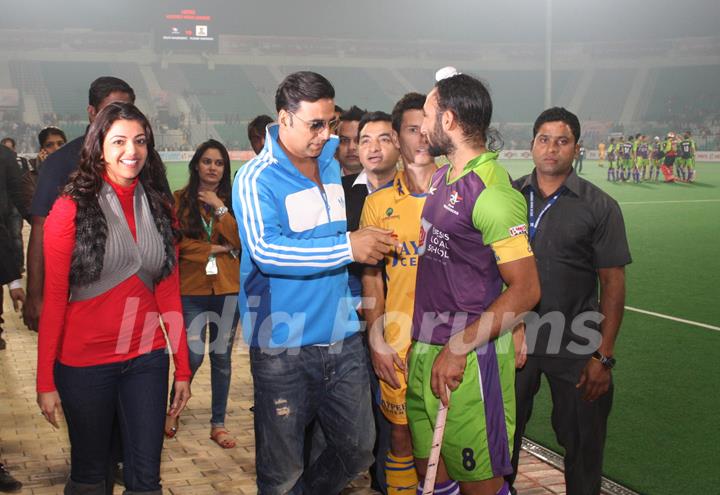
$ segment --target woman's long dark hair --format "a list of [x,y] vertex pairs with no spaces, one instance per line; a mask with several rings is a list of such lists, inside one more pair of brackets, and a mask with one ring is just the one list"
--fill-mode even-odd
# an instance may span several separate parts
[[[98,196],[103,184],[106,167],[103,157],[103,145],[108,132],[116,120],[126,120],[139,122],[142,126],[146,137],[148,155],[144,166],[139,176],[139,181],[143,187],[158,230],[165,240],[166,264],[160,278],[166,277],[176,262],[173,241],[179,239],[179,232],[173,225],[173,214],[172,203],[166,192],[167,186],[166,170],[161,158],[155,149],[153,132],[147,119],[142,112],[131,103],[119,102],[111,102],[99,112],[89,128],[80,155],[80,162],[76,171],[71,174],[63,193],[75,201],[79,212],[75,222],[88,211],[102,214],[99,207]],[[73,260],[73,266],[80,267],[83,262],[82,255],[90,251],[97,253],[96,257],[104,252],[107,235],[107,224],[103,217],[91,231],[79,230],[76,235],[76,245]],[[88,283],[99,277],[101,266],[89,273],[79,273],[75,270],[71,270],[71,281]]]
[[200,160],[205,152],[210,149],[215,149],[219,151],[224,163],[223,173],[216,193],[232,214],[231,194],[232,186],[230,176],[231,165],[228,151],[223,144],[216,140],[211,139],[198,146],[188,166],[189,172],[189,182],[180,192],[178,206],[178,217],[183,235],[195,239],[202,239],[207,235],[203,227],[198,199],[198,191],[200,183],[199,170]]

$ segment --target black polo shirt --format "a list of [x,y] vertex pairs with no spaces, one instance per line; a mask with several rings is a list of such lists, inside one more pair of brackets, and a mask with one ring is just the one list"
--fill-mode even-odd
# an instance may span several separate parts
[[71,173],[77,168],[85,136],[81,136],[67,143],[50,155],[44,162],[40,168],[38,180],[29,214],[35,216],[47,217],[55,201],[66,184]]
[[[598,269],[623,266],[632,263],[621,210],[616,201],[593,184],[579,177],[571,170],[562,187],[556,201],[542,215],[531,243],[535,256],[541,284],[541,299],[534,311],[539,317],[528,317],[526,333],[529,355],[574,358],[585,358],[597,348],[590,340],[598,341],[599,321],[589,319],[587,312],[599,313],[599,290]],[[534,218],[538,217],[553,196],[545,198],[539,192],[535,169],[531,174],[516,180],[513,185],[525,195],[530,216],[530,193],[534,192]]]

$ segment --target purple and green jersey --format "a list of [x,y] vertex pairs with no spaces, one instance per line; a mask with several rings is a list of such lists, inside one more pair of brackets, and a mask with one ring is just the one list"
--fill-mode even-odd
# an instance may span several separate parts
[[433,344],[445,344],[453,334],[460,332],[477,320],[500,294],[503,286],[495,254],[491,245],[512,237],[527,235],[527,207],[524,197],[512,187],[508,173],[496,161],[498,153],[487,152],[468,162],[459,178],[448,181],[450,165],[440,168],[434,175],[422,213],[415,304],[413,315],[413,340]]

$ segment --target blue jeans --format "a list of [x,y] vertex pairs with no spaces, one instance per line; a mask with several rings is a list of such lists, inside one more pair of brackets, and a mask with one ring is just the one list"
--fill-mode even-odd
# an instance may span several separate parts
[[[373,461],[372,451],[375,437],[365,350],[359,333],[347,339],[330,346],[310,346],[289,349],[280,353],[276,350],[267,351],[256,347],[250,348],[250,360],[254,384],[257,487],[260,495],[291,494],[316,494],[323,495],[339,493],[356,475],[366,470]],[[304,445],[305,429],[315,419],[319,420],[328,447],[304,470]]]
[[160,478],[160,465],[167,398],[169,357],[163,348],[123,362],[83,367],[66,366],[58,362],[55,367],[55,379],[68,427],[71,446],[71,473],[66,493],[105,493],[105,483],[108,465],[112,457],[113,423],[117,414],[122,438],[125,488],[129,492],[157,492],[161,491]]
[[[209,326],[209,351],[211,366],[211,380],[212,404],[211,427],[224,427],[226,411],[232,371],[231,362],[232,349],[239,317],[239,313],[237,305],[237,294],[226,295],[182,296],[183,315],[186,328],[189,353],[189,362],[193,378],[204,359]],[[174,385],[170,397],[171,403],[174,398]]]

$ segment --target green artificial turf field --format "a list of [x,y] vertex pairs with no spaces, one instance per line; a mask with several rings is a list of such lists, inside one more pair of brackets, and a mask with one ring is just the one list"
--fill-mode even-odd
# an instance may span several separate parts
[[[720,430],[717,419],[720,408],[720,331],[627,310],[616,348],[617,366],[614,372],[615,394],[607,439],[604,471],[606,476],[641,493],[654,494],[689,493],[717,493],[720,482]],[[600,186],[621,204],[634,263],[627,267],[627,306],[677,318],[720,327],[720,293],[716,281],[720,274],[720,163],[699,163],[696,184],[630,183],[607,183],[606,168],[600,168],[595,161],[586,161],[582,176]],[[543,382],[526,436],[562,454],[550,425],[549,390]],[[168,163],[168,173],[172,189],[180,188],[187,180],[186,163]],[[504,161],[504,165],[516,179],[532,169],[531,161]]]

